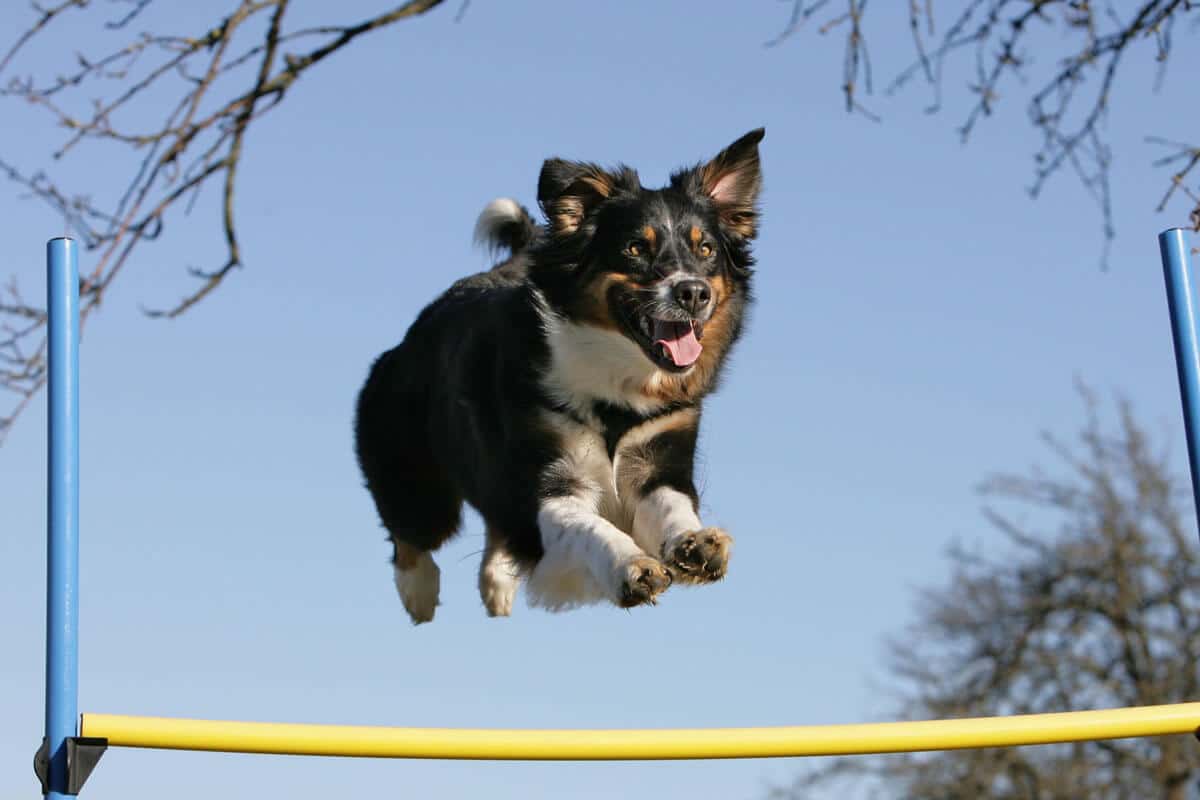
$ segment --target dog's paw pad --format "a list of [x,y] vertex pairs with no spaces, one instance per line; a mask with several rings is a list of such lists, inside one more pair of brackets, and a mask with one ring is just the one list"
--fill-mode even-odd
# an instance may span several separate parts
[[733,541],[731,536],[719,528],[710,527],[680,535],[667,544],[665,560],[675,579],[695,583],[709,583],[722,579],[727,572]]
[[625,565],[620,590],[619,606],[626,608],[648,604],[655,604],[657,597],[670,586],[672,579],[670,572],[657,560],[647,556],[642,556],[633,559]]

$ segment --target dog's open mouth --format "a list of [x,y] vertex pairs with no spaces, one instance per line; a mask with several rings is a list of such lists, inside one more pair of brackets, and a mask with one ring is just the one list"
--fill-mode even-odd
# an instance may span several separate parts
[[639,342],[652,360],[659,366],[669,370],[681,371],[690,367],[698,360],[703,348],[701,344],[703,333],[704,323],[698,320],[685,321],[661,319],[639,314],[637,318],[636,331]]

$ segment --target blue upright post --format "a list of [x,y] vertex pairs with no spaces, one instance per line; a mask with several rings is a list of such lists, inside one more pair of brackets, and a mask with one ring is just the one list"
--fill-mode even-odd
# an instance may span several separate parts
[[1171,319],[1175,354],[1184,417],[1195,510],[1200,525],[1200,442],[1197,438],[1200,434],[1200,348],[1197,341],[1196,298],[1188,257],[1189,248],[1185,231],[1178,227],[1163,232],[1158,236]]
[[49,764],[46,798],[69,798],[67,738],[75,736],[78,713],[78,510],[79,506],[78,367],[79,314],[77,244],[70,238],[55,238],[47,244],[48,327],[48,520],[45,737],[47,741]]

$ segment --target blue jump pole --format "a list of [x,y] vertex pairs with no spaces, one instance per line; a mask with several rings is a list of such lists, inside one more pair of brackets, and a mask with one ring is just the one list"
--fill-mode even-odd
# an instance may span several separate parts
[[67,739],[75,736],[78,714],[78,562],[79,456],[78,387],[79,291],[77,242],[68,238],[56,238],[47,243],[48,336],[48,521],[45,733],[49,760],[46,798],[53,800],[70,797],[69,788]]
[[1194,283],[1189,264],[1189,249],[1186,232],[1178,227],[1161,232],[1158,238],[1165,279],[1187,442],[1193,494],[1198,524],[1200,524],[1200,442],[1197,438],[1200,434],[1200,348],[1197,341],[1196,296]]

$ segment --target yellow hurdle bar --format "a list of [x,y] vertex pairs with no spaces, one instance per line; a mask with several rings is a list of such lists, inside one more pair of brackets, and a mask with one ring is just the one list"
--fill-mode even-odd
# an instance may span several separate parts
[[1200,729],[1200,702],[1156,706],[990,718],[785,727],[697,729],[572,730],[404,728],[246,722],[82,714],[80,736],[106,738],[110,746],[250,753],[364,757],[501,760],[651,760],[748,758],[842,755],[1025,745],[1187,733]]

